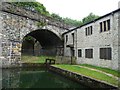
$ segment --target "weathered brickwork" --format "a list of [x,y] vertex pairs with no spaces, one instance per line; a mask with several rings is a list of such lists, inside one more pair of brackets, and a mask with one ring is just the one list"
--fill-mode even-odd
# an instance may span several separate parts
[[[50,21],[44,18],[44,20],[43,20],[43,16],[41,16],[38,14],[31,11],[16,7],[11,6],[11,4],[7,3],[3,3],[2,8],[2,10],[0,10],[0,17],[1,25],[0,23],[1,28],[0,33],[0,62],[1,62],[3,67],[7,67],[17,65],[19,65],[21,60],[21,50],[23,39],[26,35],[36,30],[48,30],[52,32],[57,35],[61,40],[62,38],[62,33],[66,31],[63,24],[60,24],[63,26],[57,26],[57,24],[53,23]],[[46,20],[50,23],[43,26],[39,26],[38,23],[43,21]]]
[[[120,55],[119,54],[119,47],[120,49],[119,42],[119,34],[120,26],[119,28],[120,22],[119,24],[120,15],[120,11],[119,9],[115,12],[111,13],[99,18],[99,19],[87,24],[77,28],[78,29],[72,30],[69,32],[64,34],[64,38],[66,39],[66,35],[68,35],[68,39],[67,43],[64,43],[64,48],[65,56],[71,56],[71,52],[72,52],[70,48],[72,47],[66,47],[69,45],[73,44],[74,46],[74,54],[77,58],[77,64],[90,64],[98,66],[106,67],[114,69],[118,69],[119,66],[118,63]],[[112,56],[111,60],[104,59],[100,59],[100,48],[109,48],[109,46],[112,50]],[[110,20],[110,30],[108,31],[100,32],[100,22],[106,21],[109,20]],[[85,49],[93,49],[93,58],[86,58],[85,55]],[[86,35],[86,28],[92,26],[92,34],[87,36]],[[82,56],[80,57],[78,57],[78,50],[81,49],[82,51]],[[75,33],[74,38],[74,44],[73,42],[72,33]],[[107,29],[107,26],[106,27]]]

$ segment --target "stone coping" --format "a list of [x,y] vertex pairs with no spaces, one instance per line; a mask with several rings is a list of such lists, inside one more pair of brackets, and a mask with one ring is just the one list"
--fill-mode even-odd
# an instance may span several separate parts
[[[110,88],[111,89],[111,88],[115,90],[118,90],[118,86],[113,85],[104,81],[98,80],[94,78],[92,78],[88,76],[86,76],[81,74],[80,73],[72,72],[70,70],[62,69],[61,68],[54,66],[51,65],[49,68],[51,70],[58,73],[62,75],[67,75],[67,77],[70,76],[72,73],[75,80],[75,81],[85,84],[87,86],[87,83],[89,87],[92,87],[92,88]],[[85,80],[85,81],[81,81],[81,78],[83,78],[83,80]],[[89,83],[92,83],[90,85],[93,85],[93,86],[89,86]],[[78,76],[78,77],[74,77],[74,76]],[[75,79],[78,78],[77,80]],[[71,77],[69,77],[70,79]],[[80,80],[79,77],[80,77]],[[65,72],[67,72],[65,73]],[[89,80],[87,81],[87,80]],[[95,86],[94,86],[95,85]]]
[[71,26],[66,24],[61,21],[54,20],[54,19],[43,15],[37,12],[33,11],[20,7],[14,5],[8,2],[3,2],[2,5],[2,11],[17,15],[28,18],[34,20],[46,23],[46,24],[56,26],[60,28],[62,28],[68,30],[69,30],[69,28],[73,27]]

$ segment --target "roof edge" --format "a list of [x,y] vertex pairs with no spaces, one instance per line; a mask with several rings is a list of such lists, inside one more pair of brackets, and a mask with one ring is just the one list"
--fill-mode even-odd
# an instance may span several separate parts
[[96,22],[96,21],[108,16],[117,12],[120,11],[120,8],[119,8],[115,10],[100,17],[94,20],[82,25],[72,29],[64,33],[63,34],[63,35],[75,30],[84,26],[90,24],[94,22]]

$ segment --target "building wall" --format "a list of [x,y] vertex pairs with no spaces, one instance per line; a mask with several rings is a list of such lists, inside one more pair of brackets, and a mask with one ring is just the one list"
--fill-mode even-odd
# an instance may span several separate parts
[[[2,45],[1,47],[2,43],[2,30],[1,27],[2,29],[1,23],[2,25],[1,19],[0,17],[0,61],[2,58]],[[0,62],[0,67],[2,67],[2,62]],[[1,13],[0,11],[0,15],[1,17]],[[1,6],[1,2],[0,4]],[[1,8],[1,7],[0,6],[0,8]]]
[[[120,11],[117,13],[119,14],[118,17],[118,63],[119,67],[118,67],[120,71]],[[120,3],[120,2],[119,1],[119,3]]]
[[[89,64],[99,66],[106,67],[114,69],[118,69],[118,14],[119,16],[118,12],[113,14],[112,14],[108,16],[107,16],[95,21],[95,22],[85,25],[77,29],[77,31],[75,30],[66,34],[65,36],[64,34],[64,39],[66,35],[70,36],[72,32],[77,32],[76,37],[77,37],[75,41],[74,47],[75,53],[76,58],[77,56],[77,64]],[[110,60],[100,59],[100,50],[98,49],[103,48],[108,48],[106,47],[111,47],[112,49],[112,59]],[[100,22],[102,22],[107,20],[110,19],[110,29],[109,31],[101,32],[100,31]],[[85,58],[85,49],[93,49],[93,58]],[[92,35],[86,36],[85,29],[86,28],[88,27],[91,26],[93,27],[93,31]],[[81,49],[82,51],[82,57],[78,57],[78,49]],[[66,44],[65,46],[65,53],[69,54],[68,53],[69,51],[70,50],[66,49]],[[70,42],[71,42],[71,39],[67,40]]]
[[[73,31],[65,35],[64,36],[64,56],[71,56],[71,50],[72,46],[75,46],[75,40],[74,41],[73,43],[73,38],[72,34],[74,33],[74,39],[77,39],[76,38],[75,34],[76,35],[75,31]],[[67,35],[68,39],[66,41],[66,37]],[[72,49],[75,50],[75,48]]]

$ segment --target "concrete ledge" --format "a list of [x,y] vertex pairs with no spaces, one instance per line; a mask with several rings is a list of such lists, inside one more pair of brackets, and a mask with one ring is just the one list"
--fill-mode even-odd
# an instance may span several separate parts
[[107,83],[103,81],[97,80],[94,79],[83,75],[81,75],[77,73],[76,73],[66,70],[61,69],[57,67],[51,66],[50,65],[49,70],[50,70],[64,76],[68,78],[78,82],[78,83],[83,84],[86,86],[90,87],[91,88],[105,88],[111,90],[119,90],[118,87]]
[[46,67],[46,64],[34,63],[21,63],[19,64],[6,66],[3,66],[2,69],[6,69],[15,68],[28,68],[31,67],[29,68],[36,67],[34,68],[39,67]]

